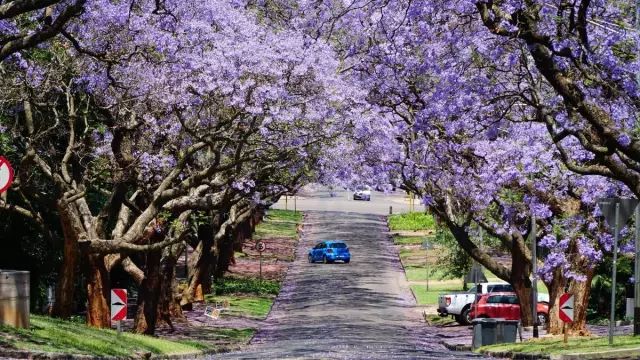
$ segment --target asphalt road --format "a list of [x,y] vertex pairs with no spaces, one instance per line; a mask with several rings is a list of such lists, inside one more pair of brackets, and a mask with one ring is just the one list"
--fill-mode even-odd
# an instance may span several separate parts
[[[284,197],[272,207],[276,209],[294,209],[306,211],[312,210],[317,211],[338,211],[373,214],[384,215],[388,215],[390,206],[393,213],[402,213],[410,211],[410,204],[406,194],[400,191],[387,194],[373,190],[371,196],[371,201],[367,201],[353,200],[353,193],[346,191],[337,191],[333,195],[325,189],[306,193],[303,193],[295,197]],[[417,198],[414,203],[414,210],[418,211],[423,207]]]
[[[333,212],[307,211],[303,233],[296,258],[288,273],[282,289],[263,328],[259,330],[248,348],[240,352],[214,355],[216,359],[278,359],[289,358],[312,359],[446,359],[478,358],[470,353],[450,352],[440,345],[435,329],[429,327],[421,320],[395,251],[386,233],[384,218],[379,215]],[[344,239],[348,244],[352,254],[351,264],[308,264],[307,259],[307,249],[324,239]]]

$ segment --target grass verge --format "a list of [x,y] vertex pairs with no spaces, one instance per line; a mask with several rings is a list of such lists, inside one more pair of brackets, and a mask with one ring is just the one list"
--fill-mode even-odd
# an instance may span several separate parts
[[[192,341],[171,341],[153,337],[129,333],[123,333],[119,335],[114,330],[92,328],[80,323],[55,319],[45,316],[31,314],[31,329],[21,329],[5,326],[0,326],[0,347],[7,349],[79,354],[99,356],[130,357],[135,356],[135,352],[148,352],[159,355],[172,355],[194,353],[200,351],[213,349],[209,345]],[[229,336],[225,330],[220,330],[220,336]]]
[[221,303],[227,300],[230,305],[230,310],[223,312],[223,316],[234,316],[254,318],[261,319],[265,319],[269,312],[275,297],[276,296],[248,296],[238,295],[234,296],[230,295],[224,296],[207,295],[204,299],[208,302],[214,304],[217,302]]
[[587,353],[600,352],[612,350],[631,349],[636,349],[640,348],[640,338],[631,336],[616,336],[614,342],[614,346],[608,346],[608,337],[577,337],[569,339],[568,344],[564,345],[562,337],[531,339],[521,343],[501,344],[482,347],[476,350],[482,352],[486,351],[503,352],[511,352],[545,354],[558,354]]
[[255,240],[270,238],[297,238],[297,226],[302,219],[302,213],[288,210],[269,209],[264,221],[257,226],[254,236]]
[[407,213],[391,215],[388,217],[388,221],[390,230],[394,231],[412,231],[427,230],[435,228],[435,222],[433,218],[430,214],[419,212],[410,212],[412,213]]

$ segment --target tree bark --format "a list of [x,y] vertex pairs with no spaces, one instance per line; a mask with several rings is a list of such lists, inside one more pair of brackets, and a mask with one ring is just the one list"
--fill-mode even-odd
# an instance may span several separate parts
[[76,275],[78,271],[79,265],[78,233],[76,229],[77,224],[75,220],[78,217],[73,217],[70,213],[71,209],[63,205],[59,202],[57,207],[64,237],[63,254],[63,261],[58,276],[55,297],[55,301],[51,313],[53,317],[68,318],[74,313],[74,299],[76,280]]
[[160,268],[161,251],[153,251],[146,254],[145,268],[146,266],[145,277],[139,288],[138,301],[138,307],[135,320],[134,331],[138,333],[150,335],[154,335],[158,316],[158,307],[161,290],[161,281]]
[[178,258],[177,254],[181,253],[185,246],[182,244],[177,244],[164,250],[160,265],[160,291],[158,309],[158,320],[163,321],[174,331],[172,318],[184,319],[184,315],[179,303],[176,299],[177,295],[176,265]]
[[530,261],[526,255],[526,248],[522,238],[514,236],[513,239],[512,256],[511,277],[510,282],[517,294],[520,306],[521,322],[523,326],[532,326],[534,322],[532,308],[533,304],[532,297],[532,284],[530,278],[532,266]]
[[108,328],[111,326],[110,317],[110,292],[109,273],[106,268],[104,256],[97,254],[87,255],[87,299],[88,304],[87,313],[87,325],[99,328]]
[[201,225],[198,229],[198,244],[190,258],[188,266],[189,270],[189,285],[182,297],[181,304],[183,306],[192,302],[204,301],[204,295],[210,293],[212,289],[211,275],[211,271],[213,264],[213,257],[211,250],[213,245],[214,229],[213,225]]

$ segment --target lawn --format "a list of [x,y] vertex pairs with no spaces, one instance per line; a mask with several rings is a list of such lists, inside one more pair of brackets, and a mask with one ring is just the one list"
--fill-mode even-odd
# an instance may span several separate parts
[[443,293],[462,291],[461,285],[456,286],[455,284],[446,283],[444,284],[435,280],[432,284],[430,281],[429,291],[427,291],[425,285],[411,285],[411,288],[415,296],[418,305],[438,305],[438,296]]
[[230,309],[231,310],[223,312],[223,315],[228,316],[237,316],[263,319],[267,317],[275,297],[273,295],[259,296],[249,296],[237,295],[238,296],[227,295],[223,296],[207,295],[205,299],[208,303],[215,304],[216,302],[221,303],[226,300],[229,301]]
[[[0,325],[0,346],[6,349],[26,350],[94,355],[99,356],[132,357],[138,352],[148,352],[159,355],[168,355],[187,354],[212,349],[208,345],[192,341],[171,341],[153,337],[123,332],[119,336],[115,330],[91,328],[82,323],[61,320],[39,315],[30,315],[31,329],[19,329]],[[231,335],[225,330],[220,330],[220,337],[228,337]],[[236,336],[247,336],[244,332],[237,334],[230,334]]]
[[388,221],[390,230],[395,231],[410,231],[429,230],[435,228],[435,222],[433,218],[430,214],[419,212],[411,212],[409,213],[391,215],[388,217]]
[[426,239],[426,237],[420,236],[403,236],[397,235],[395,236],[394,237],[394,244],[397,245],[421,245]]
[[302,219],[302,213],[286,210],[269,209],[264,221],[257,226],[254,236],[255,240],[270,238],[297,238],[297,226]]
[[527,353],[558,354],[583,353],[606,351],[609,350],[632,349],[636,349],[640,348],[640,338],[631,336],[616,336],[614,340],[614,346],[608,346],[608,337],[579,337],[569,338],[568,344],[564,345],[562,337],[532,339],[521,343],[501,344],[482,347],[476,351],[517,352]]

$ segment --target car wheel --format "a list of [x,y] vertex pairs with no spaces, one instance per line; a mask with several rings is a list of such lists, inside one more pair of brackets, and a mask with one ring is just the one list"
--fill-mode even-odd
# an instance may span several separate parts
[[465,307],[462,311],[460,317],[462,322],[460,323],[463,325],[467,325],[471,324],[470,311],[470,307]]
[[314,261],[313,262],[313,257],[310,255],[308,255],[308,261],[309,263],[313,263]]
[[344,259],[344,263],[350,263],[350,259],[346,259],[345,261]]
[[539,313],[538,316],[538,322],[540,326],[546,327],[546,325],[548,322],[548,316],[547,314]]
[[323,262],[324,264],[328,264],[329,263],[328,260],[326,256],[323,256]]

